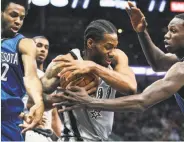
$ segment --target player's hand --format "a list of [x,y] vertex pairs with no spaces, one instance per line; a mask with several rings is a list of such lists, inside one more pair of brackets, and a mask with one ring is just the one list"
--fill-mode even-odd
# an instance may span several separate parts
[[136,32],[144,32],[147,26],[147,22],[146,22],[144,14],[142,13],[140,9],[135,6],[132,2],[128,1],[128,4],[130,8],[126,7],[126,10],[129,16],[133,27]]
[[[68,76],[66,78],[62,78],[67,81],[69,80],[73,80],[71,79],[73,78],[77,75],[80,75],[85,74],[93,71],[92,70],[95,66],[95,64],[97,64],[92,61],[85,60],[87,61],[82,60],[78,60],[64,59],[59,59],[60,62],[61,61],[65,62],[61,65],[62,71],[57,75],[61,77],[61,78],[64,77],[64,74],[69,71],[72,71],[72,73]],[[59,61],[58,60],[53,60],[56,61]]]
[[47,123],[48,119],[44,113],[43,116],[41,120],[36,127],[37,128],[45,128],[45,127]]
[[29,124],[32,122],[32,117],[29,116],[28,113],[21,112],[19,116],[19,118],[20,118],[24,121]]
[[63,94],[57,94],[59,98],[60,97],[61,97],[67,100],[69,100],[64,102],[59,103],[55,103],[52,105],[56,107],[59,106],[65,106],[65,108],[57,110],[60,112],[68,111],[78,108],[83,107],[87,107],[89,103],[90,104],[93,100],[93,98],[89,96],[86,90],[85,89],[85,88],[80,87],[76,86],[72,86],[63,92],[65,93]]
[[[90,96],[95,97],[96,96],[96,92],[98,88],[99,82],[100,82],[99,77],[98,77],[95,75],[96,76],[94,80],[95,81],[90,82],[90,83],[83,87],[87,92]],[[82,80],[83,82],[82,77],[77,79],[73,81],[72,81],[67,85],[66,89],[70,88],[72,86],[78,86],[78,83],[79,85]]]
[[41,102],[36,104],[32,107],[31,107],[27,117],[30,119],[31,119],[31,123],[20,124],[19,126],[23,128],[22,132],[21,133],[27,132],[26,131],[31,129],[35,127],[41,120],[43,115],[44,109],[44,104],[45,103]]

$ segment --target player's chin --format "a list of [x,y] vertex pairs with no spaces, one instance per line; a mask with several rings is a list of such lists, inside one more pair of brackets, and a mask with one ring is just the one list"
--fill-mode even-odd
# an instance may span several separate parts
[[172,47],[167,48],[165,49],[170,53],[175,54],[176,52],[174,48]]
[[7,30],[7,33],[9,37],[13,37],[14,36],[18,33],[14,31],[13,32],[10,28],[10,30]]

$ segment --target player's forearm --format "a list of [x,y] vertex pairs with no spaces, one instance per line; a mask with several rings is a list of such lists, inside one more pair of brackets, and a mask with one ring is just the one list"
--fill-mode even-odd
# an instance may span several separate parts
[[96,65],[93,69],[94,73],[100,77],[108,84],[113,88],[122,93],[129,93],[131,94],[136,92],[137,86],[136,80],[132,77],[131,77],[127,74],[119,73],[115,71],[108,69],[97,64]]
[[91,103],[87,104],[87,107],[90,108],[102,110],[109,111],[128,111],[143,112],[145,109],[144,104],[143,106],[144,102],[143,98],[139,95],[130,95],[132,96],[127,96],[114,99],[97,99],[95,98]]
[[52,111],[52,119],[51,126],[53,130],[56,135],[56,136],[60,137],[61,135],[62,127],[63,127],[59,116],[56,108],[55,107]]
[[31,97],[28,97],[27,103],[26,106],[28,110],[34,105],[34,103]]
[[53,103],[51,95],[50,95],[43,93],[43,100],[45,108],[46,111],[52,109],[53,109],[52,103],[53,105]]
[[151,85],[147,88],[145,89],[143,93],[137,95],[133,95],[129,96],[121,97],[114,99],[93,99],[95,100],[90,103],[86,105],[90,108],[92,108],[101,109],[109,111],[143,111],[148,108],[155,104],[160,102],[170,97],[176,92],[178,88],[175,88],[172,83],[168,82],[164,80],[159,80]]
[[159,59],[163,56],[164,56],[164,54],[153,42],[150,36],[149,35],[149,34],[146,30],[143,32],[138,33],[138,38],[141,45],[143,51],[149,64],[151,65],[154,70],[159,70],[164,66],[160,63],[158,64]]
[[24,82],[26,89],[27,93],[33,100],[35,104],[38,103],[43,103],[42,90],[42,86],[40,81],[37,77],[33,77],[25,76],[24,81]]
[[43,88],[43,92],[46,93],[51,93],[56,90],[59,84],[59,78],[54,77],[50,79],[48,79],[46,75],[45,76],[41,78],[41,80]]

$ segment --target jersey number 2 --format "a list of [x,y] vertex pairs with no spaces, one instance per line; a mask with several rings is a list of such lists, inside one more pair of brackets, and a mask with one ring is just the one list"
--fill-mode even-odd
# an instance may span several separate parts
[[2,71],[1,80],[3,81],[7,81],[7,76],[6,75],[9,69],[9,65],[6,63],[2,63],[2,68],[4,68],[4,71]]

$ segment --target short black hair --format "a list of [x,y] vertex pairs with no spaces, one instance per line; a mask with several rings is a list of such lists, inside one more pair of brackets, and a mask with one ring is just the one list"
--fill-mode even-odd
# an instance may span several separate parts
[[108,34],[117,33],[117,30],[115,26],[110,22],[106,20],[100,19],[98,20],[92,21],[87,27],[84,33],[84,46],[86,49],[87,41],[90,37],[91,38],[96,41],[99,41],[103,39],[104,38],[104,34],[106,33]]
[[41,35],[39,36],[35,36],[34,35],[33,40],[38,38],[42,38],[48,40],[45,36]]
[[184,20],[184,13],[183,13],[176,15],[175,18],[178,18]]
[[29,7],[28,0],[1,0],[1,11],[4,11],[10,3],[13,3],[18,4],[24,7],[27,15]]

